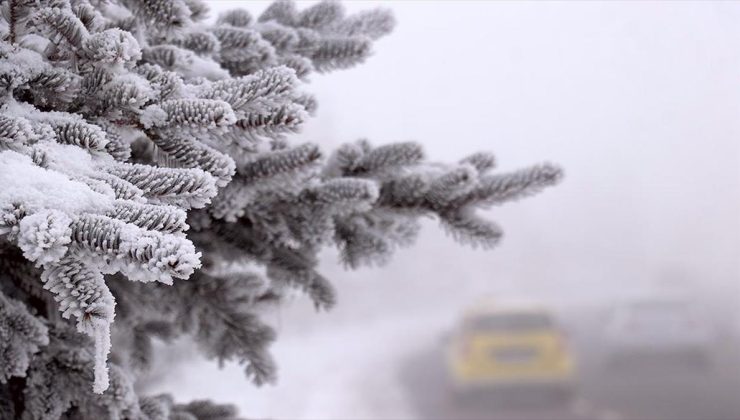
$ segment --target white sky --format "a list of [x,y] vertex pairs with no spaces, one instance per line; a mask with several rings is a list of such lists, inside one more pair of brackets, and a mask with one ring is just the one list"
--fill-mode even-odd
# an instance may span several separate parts
[[563,184],[531,200],[508,205],[490,212],[508,234],[500,250],[491,254],[450,246],[449,241],[431,241],[442,236],[430,231],[421,248],[447,254],[464,270],[460,274],[474,276],[504,265],[555,265],[573,275],[583,268],[585,258],[608,271],[618,265],[627,277],[656,277],[669,270],[707,276],[708,267],[721,273],[740,272],[736,257],[740,249],[740,28],[740,2],[514,2],[454,1],[362,2],[346,2],[351,11],[378,5],[392,8],[399,22],[396,32],[376,44],[376,54],[361,67],[314,78],[309,88],[319,96],[320,110],[301,137],[329,145],[364,137],[376,142],[414,139],[424,143],[432,159],[453,160],[477,150],[492,150],[505,170],[547,160],[559,163],[567,172]]

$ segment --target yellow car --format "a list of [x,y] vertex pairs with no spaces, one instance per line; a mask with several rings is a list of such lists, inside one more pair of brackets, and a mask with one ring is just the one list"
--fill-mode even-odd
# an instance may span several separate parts
[[563,333],[556,324],[553,315],[542,307],[531,305],[501,305],[489,303],[477,305],[466,312],[449,342],[447,360],[450,383],[456,396],[481,395],[492,396],[499,391],[509,394],[520,391],[527,396],[536,394],[568,401],[572,395],[575,381],[574,362]]

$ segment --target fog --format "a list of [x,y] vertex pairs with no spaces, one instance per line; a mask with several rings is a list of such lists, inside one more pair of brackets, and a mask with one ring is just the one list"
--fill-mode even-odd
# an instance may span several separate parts
[[[293,303],[267,316],[277,327],[280,337],[273,348],[280,370],[280,383],[260,389],[248,383],[239,367],[228,365],[221,371],[210,362],[191,358],[154,388],[173,392],[179,400],[205,397],[238,404],[244,416],[266,418],[407,418],[446,417],[424,375],[445,365],[429,354],[444,345],[443,335],[453,329],[461,311],[482,296],[536,300],[551,306],[571,325],[577,362],[590,363],[589,339],[604,328],[585,324],[622,297],[648,292],[659,296],[677,293],[695,298],[710,314],[702,328],[723,333],[721,364],[739,365],[740,353],[729,351],[740,332],[740,233],[740,24],[740,2],[515,2],[445,1],[371,2],[351,1],[346,8],[357,11],[378,5],[392,8],[399,23],[395,32],[376,43],[374,55],[361,67],[313,77],[308,89],[319,99],[319,113],[294,140],[314,140],[329,150],[340,143],[367,137],[373,143],[413,140],[423,143],[431,160],[454,161],[480,149],[495,152],[502,172],[547,160],[561,165],[567,174],[561,184],[539,195],[486,212],[506,231],[502,243],[494,250],[474,250],[457,244],[429,220],[414,247],[399,251],[387,266],[351,272],[343,270],[334,251],[325,252],[322,265],[339,290],[339,305],[329,313],[314,313],[307,299],[297,296]],[[693,407],[712,407],[695,415],[740,416],[721,396],[740,383],[740,371],[699,387],[667,392],[663,404],[604,398],[619,392],[589,384],[579,398],[579,410],[597,409],[613,418],[677,418],[666,406],[677,406],[700,391],[718,400],[692,403]],[[258,13],[267,3],[212,2],[213,12],[240,5]]]

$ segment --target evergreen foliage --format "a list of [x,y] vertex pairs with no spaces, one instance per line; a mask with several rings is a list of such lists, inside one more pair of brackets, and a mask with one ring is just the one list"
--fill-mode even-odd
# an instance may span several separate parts
[[302,90],[311,72],[328,72],[358,65],[370,55],[373,41],[391,32],[395,21],[385,9],[347,15],[339,2],[325,1],[299,11],[291,1],[278,0],[257,18],[238,8],[224,13],[209,23],[207,5],[200,0],[6,0],[1,5],[0,45],[0,419],[235,419],[234,408],[205,401],[177,404],[168,396],[142,396],[133,391],[136,378],[151,362],[152,340],[191,336],[210,358],[241,363],[248,377],[258,384],[275,381],[275,366],[267,350],[276,334],[259,319],[262,309],[280,303],[291,289],[302,289],[321,310],[336,303],[332,285],[317,269],[317,254],[325,246],[337,246],[347,267],[386,262],[397,248],[413,243],[422,216],[435,217],[457,240],[488,248],[499,241],[502,231],[475,211],[528,195],[557,182],[562,172],[547,163],[511,173],[492,173],[494,158],[483,152],[446,164],[428,162],[419,143],[373,144],[365,140],[346,144],[327,156],[315,143],[294,144],[286,140],[316,111],[316,99]]

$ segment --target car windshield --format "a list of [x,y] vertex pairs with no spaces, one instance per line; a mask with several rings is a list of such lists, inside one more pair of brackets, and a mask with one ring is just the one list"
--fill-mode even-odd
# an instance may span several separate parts
[[553,327],[552,319],[547,314],[541,313],[514,313],[510,314],[499,314],[475,317],[469,320],[468,325],[468,329],[473,330],[498,331],[526,331],[548,329]]

